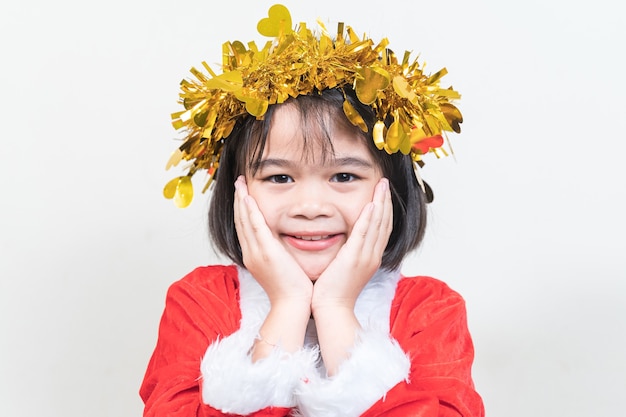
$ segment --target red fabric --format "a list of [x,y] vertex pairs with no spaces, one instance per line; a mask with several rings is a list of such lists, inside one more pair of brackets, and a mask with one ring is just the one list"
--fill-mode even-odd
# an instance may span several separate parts
[[384,416],[455,417],[484,417],[483,402],[474,389],[471,374],[471,367],[474,353],[471,338],[467,328],[465,305],[463,298],[440,281],[425,277],[403,278],[398,284],[390,315],[391,333],[411,359],[409,383],[401,382],[388,392],[384,401],[379,399],[362,417]]
[[[465,307],[462,298],[440,281],[424,277],[400,279],[391,309],[390,324],[391,333],[411,359],[410,383],[400,382],[365,413],[364,417],[384,416],[391,417],[410,416],[431,417],[482,417],[484,413],[481,399],[474,389],[471,377],[471,366],[473,358],[473,347],[466,323]],[[147,369],[140,393],[145,404],[144,417],[187,417],[230,416],[202,403],[201,395],[200,362],[208,346],[218,338],[228,336],[238,329],[241,316],[239,305],[239,288],[236,266],[211,266],[197,269],[170,287],[166,300],[166,307],[160,324],[157,344]],[[256,417],[267,416],[288,416],[290,409],[270,407],[251,414]]]

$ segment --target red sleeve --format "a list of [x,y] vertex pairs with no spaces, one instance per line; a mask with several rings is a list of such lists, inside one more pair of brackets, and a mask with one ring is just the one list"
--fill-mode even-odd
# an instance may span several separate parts
[[463,299],[443,283],[432,278],[419,277],[402,279],[399,283],[391,309],[390,323],[392,335],[411,359],[409,381],[399,383],[362,416],[367,417],[381,416],[394,417],[413,415],[423,417],[484,417],[484,410],[482,400],[475,390],[471,376],[471,368],[474,354],[472,341],[467,326],[466,311]]
[[[209,417],[229,415],[202,403],[201,392],[200,363],[208,346],[218,338],[228,336],[238,329],[241,318],[238,300],[239,292],[236,266],[213,266],[197,269],[170,287],[167,294],[165,308],[160,324],[157,344],[148,366],[139,394],[145,403],[144,417]],[[290,409],[281,408],[267,408],[254,413],[253,416],[286,416]]]

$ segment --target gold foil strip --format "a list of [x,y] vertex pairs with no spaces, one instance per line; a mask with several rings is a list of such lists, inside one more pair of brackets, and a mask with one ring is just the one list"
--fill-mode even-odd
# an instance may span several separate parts
[[[205,62],[201,62],[204,72],[192,67],[190,71],[192,77],[181,81],[179,99],[185,109],[172,114],[172,127],[187,132],[184,141],[169,159],[167,167],[175,166],[182,160],[190,161],[187,175],[168,182],[164,192],[180,206],[187,206],[194,196],[190,177],[199,169],[207,169],[210,173],[205,189],[209,186],[219,164],[221,141],[231,133],[237,120],[243,117],[263,118],[270,105],[283,103],[291,97],[310,94],[330,88],[353,88],[360,102],[372,107],[377,119],[372,134],[376,147],[389,153],[400,152],[411,155],[416,164],[423,165],[422,153],[432,153],[437,157],[448,154],[441,143],[436,149],[425,145],[440,142],[427,140],[449,131],[459,133],[463,119],[461,111],[451,102],[460,98],[460,94],[451,87],[440,87],[440,81],[447,73],[445,67],[431,75],[426,74],[417,59],[411,60],[409,51],[403,52],[401,62],[392,50],[388,49],[389,42],[386,37],[376,44],[365,35],[361,37],[349,26],[339,23],[336,36],[331,37],[326,27],[318,20],[320,32],[317,36],[303,22],[293,29],[291,15],[284,5],[273,5],[268,12],[268,16],[260,20],[257,27],[260,34],[274,39],[267,41],[260,50],[254,40],[245,44],[239,41],[222,43],[222,73],[218,74]],[[343,108],[348,120],[363,131],[368,131],[363,118],[346,99]],[[387,129],[383,123],[393,116],[393,121]]]

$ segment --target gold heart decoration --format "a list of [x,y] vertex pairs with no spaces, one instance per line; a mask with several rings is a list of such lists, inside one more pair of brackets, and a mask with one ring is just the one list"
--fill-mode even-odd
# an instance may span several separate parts
[[362,104],[371,105],[376,99],[378,91],[383,90],[390,84],[390,76],[388,72],[382,68],[374,66],[361,68],[357,72],[358,76],[355,83],[355,88],[357,96]]
[[363,132],[367,132],[368,128],[365,122],[362,117],[358,112],[351,104],[347,99],[344,99],[343,105],[343,109],[346,116],[352,124],[360,128]]
[[263,18],[258,22],[257,29],[260,34],[267,37],[277,37],[280,35],[286,35],[292,33],[292,23],[291,16],[288,9],[284,6],[279,4],[276,4],[269,9],[267,18]]
[[400,120],[396,119],[389,127],[385,139],[386,145],[386,150],[390,153],[394,153],[399,151],[406,155],[410,152],[411,147],[410,138],[407,134]]
[[170,180],[165,186],[163,192],[165,198],[174,200],[175,205],[180,208],[185,208],[190,204],[193,198],[193,185],[189,176],[182,176]]

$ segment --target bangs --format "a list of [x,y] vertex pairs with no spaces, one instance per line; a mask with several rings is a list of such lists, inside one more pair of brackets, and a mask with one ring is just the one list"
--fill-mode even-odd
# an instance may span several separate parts
[[[298,111],[298,129],[302,138],[301,150],[302,149],[301,161],[315,163],[319,162],[323,164],[334,159],[335,151],[332,141],[332,132],[338,129],[350,132],[355,139],[367,141],[367,136],[357,127],[351,124],[344,114],[342,106],[343,102],[343,95],[336,97],[306,96],[299,97],[296,101],[292,99],[282,104],[270,106],[263,120],[254,120],[249,130],[249,137],[240,156],[240,161],[245,161],[245,172],[238,172],[242,175],[246,173],[255,174],[260,166],[273,120],[276,115],[276,111],[287,106],[294,108]],[[316,158],[322,158],[318,162]]]

